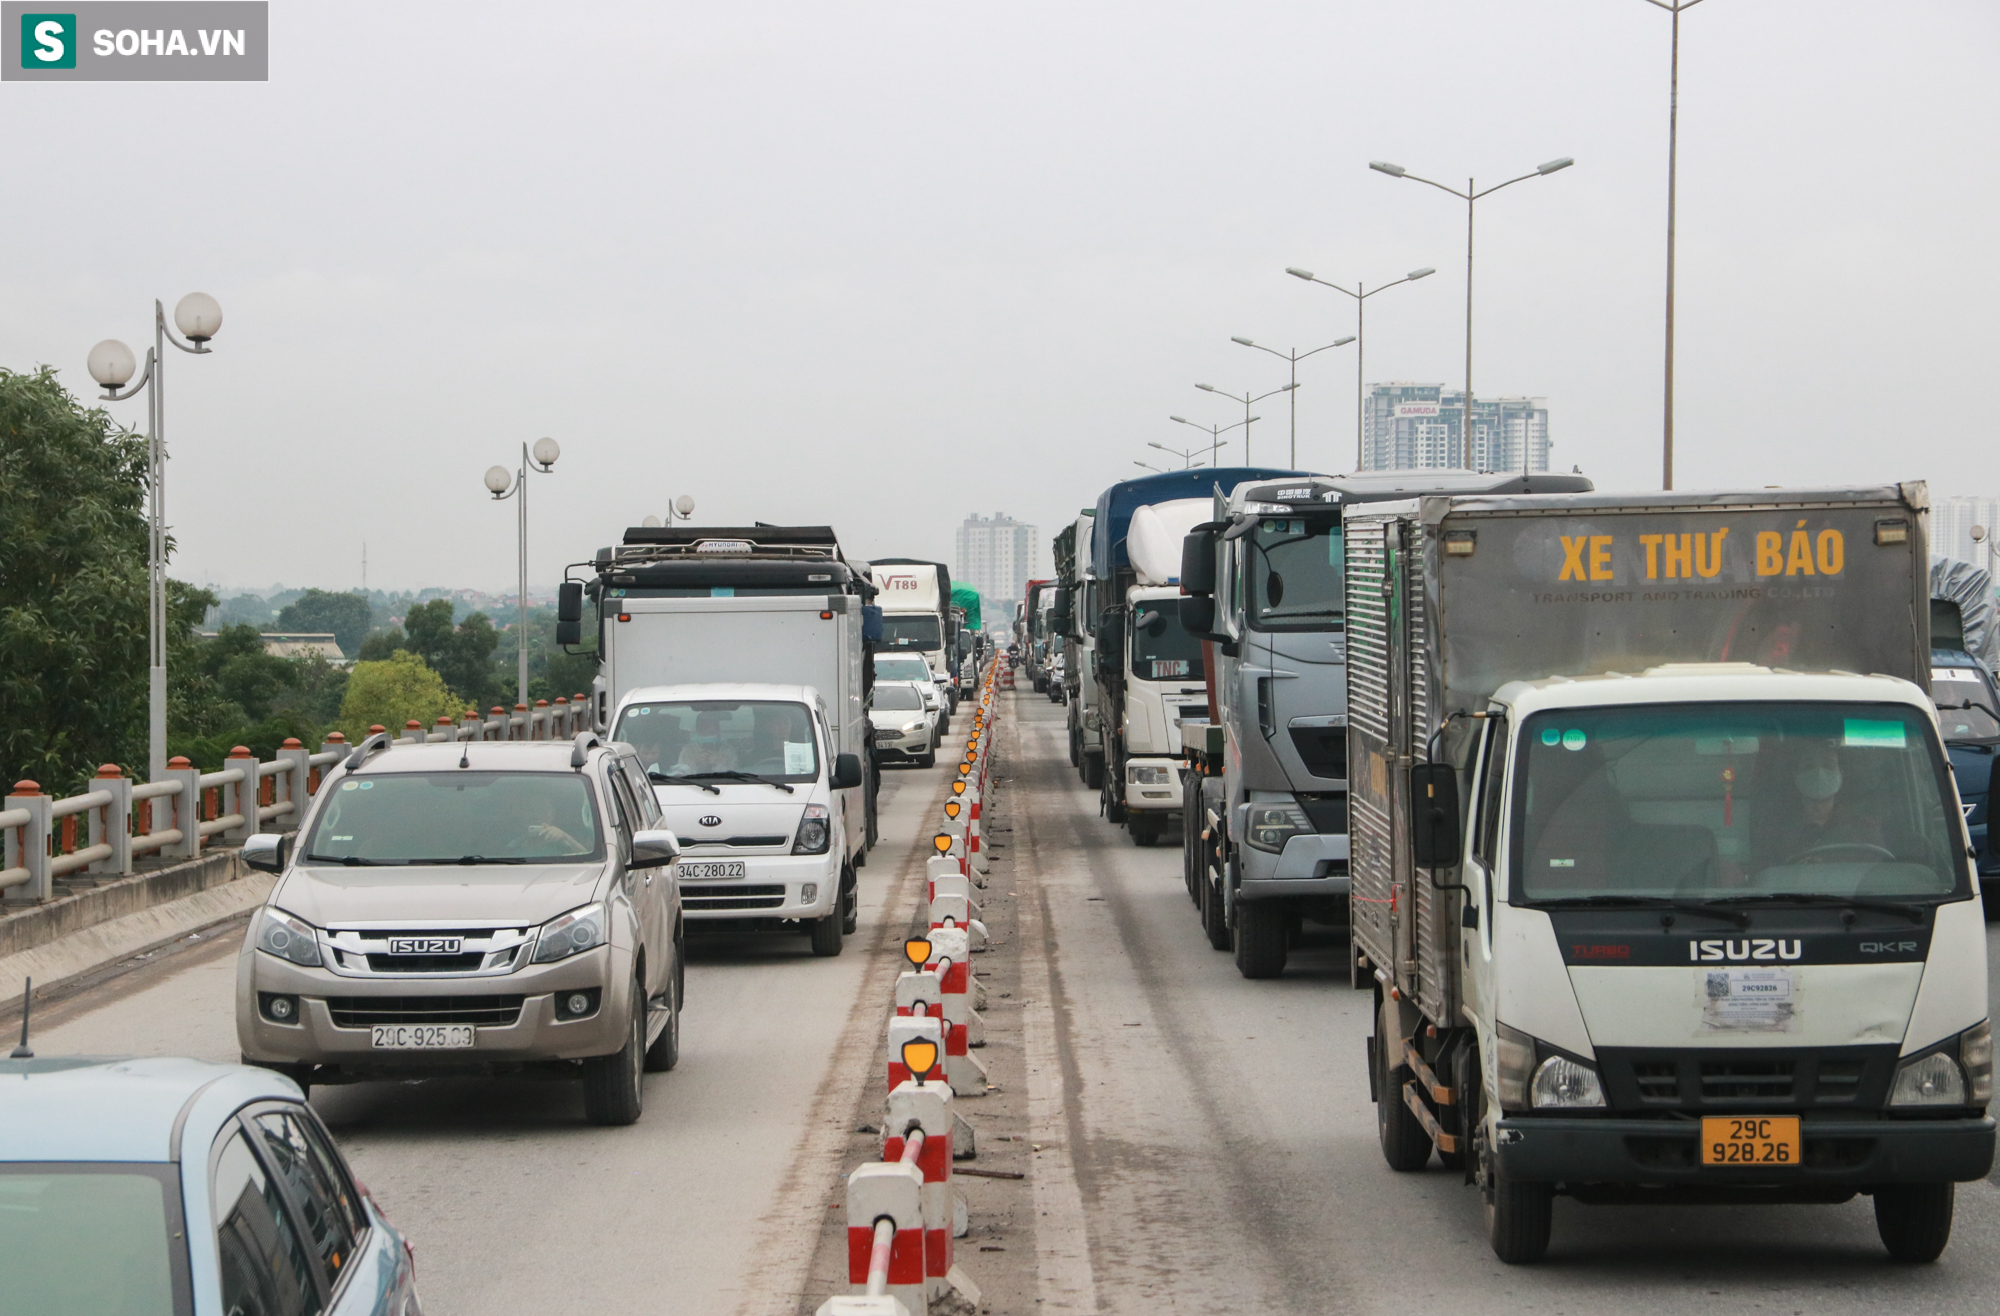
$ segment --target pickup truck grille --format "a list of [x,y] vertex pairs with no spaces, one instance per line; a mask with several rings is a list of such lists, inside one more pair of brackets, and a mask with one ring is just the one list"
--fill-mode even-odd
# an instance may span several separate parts
[[1599,1048],[1598,1061],[1611,1108],[1628,1110],[1649,1108],[1757,1110],[1843,1107],[1870,1108],[1885,1104],[1898,1048],[1890,1046],[1740,1050],[1710,1049]]
[[366,958],[371,971],[380,974],[439,973],[462,973],[477,970],[486,958],[484,951],[451,955],[414,955],[368,954]]
[[524,995],[492,996],[394,996],[326,999],[334,1026],[345,1028],[364,1028],[379,1024],[468,1024],[493,1027],[513,1026],[518,1020],[524,1003]]
[[776,908],[783,905],[785,889],[781,883],[772,885],[682,886],[681,891],[683,908],[689,911],[709,911]]

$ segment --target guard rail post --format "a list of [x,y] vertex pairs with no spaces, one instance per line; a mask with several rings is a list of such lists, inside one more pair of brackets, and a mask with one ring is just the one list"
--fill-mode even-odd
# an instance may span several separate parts
[[261,796],[259,761],[245,745],[234,746],[224,764],[224,772],[237,774],[234,779],[223,782],[225,789],[222,794],[223,815],[237,817],[234,824],[221,830],[222,839],[240,842],[257,831]]
[[288,815],[291,830],[296,830],[301,826],[314,792],[312,777],[312,754],[295,738],[287,738],[280,747],[277,757],[285,762],[286,801],[292,805]]
[[964,1097],[983,1097],[988,1089],[988,1076],[979,1060],[969,1054],[973,1027],[977,1022],[983,1045],[983,1020],[979,1020],[973,1005],[973,980],[970,967],[970,937],[964,929],[946,926],[930,931],[930,959],[924,969],[937,974],[940,986],[945,1077],[956,1095]]
[[174,829],[181,833],[180,838],[161,847],[162,857],[181,859],[199,859],[203,846],[203,838],[200,828],[201,797],[201,773],[182,755],[170,759],[163,777],[178,782],[181,788],[173,798]]
[[509,730],[506,739],[523,741],[532,739],[528,707],[525,703],[517,702],[513,707],[513,711],[509,718]]
[[958,1223],[965,1218],[965,1206],[952,1187],[955,1123],[949,1084],[938,1081],[910,1081],[889,1093],[883,1160],[915,1164],[923,1177],[920,1200],[924,1237],[924,1272],[928,1299],[940,1299],[949,1288],[954,1261],[952,1239],[962,1233]]
[[847,1178],[847,1202],[849,1281],[866,1296],[895,1298],[911,1316],[927,1316],[928,1308],[924,1268],[924,1235],[921,1203],[922,1173],[916,1166],[895,1162],[870,1162],[857,1167]]
[[424,743],[427,737],[427,733],[422,723],[414,719],[406,720],[405,728],[397,739],[397,743]]
[[24,779],[16,783],[6,800],[4,815],[15,815],[19,820],[6,830],[4,871],[0,871],[0,889],[10,901],[35,902],[48,900],[53,894],[50,868],[51,800],[34,781]]
[[132,872],[132,781],[124,775],[118,764],[102,764],[91,784],[93,791],[103,791],[111,796],[111,802],[89,813],[89,839],[90,846],[109,845],[110,854],[90,863],[86,871],[93,874],[122,875]]
[[947,1048],[946,1024],[941,1015],[894,1014],[888,1020],[887,1075],[886,1091],[893,1091],[899,1084],[910,1081],[913,1077],[903,1057],[904,1044],[913,1041],[928,1041],[934,1044],[941,1056]]

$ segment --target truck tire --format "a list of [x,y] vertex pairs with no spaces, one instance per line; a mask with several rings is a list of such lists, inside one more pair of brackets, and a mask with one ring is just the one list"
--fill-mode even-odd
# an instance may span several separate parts
[[1083,783],[1087,789],[1102,790],[1105,776],[1104,760],[1101,753],[1095,753],[1085,750],[1082,754],[1082,769]]
[[839,908],[842,915],[842,930],[845,935],[853,935],[858,929],[858,879],[851,867],[843,871]]
[[1520,1183],[1511,1181],[1495,1164],[1486,1193],[1485,1216],[1490,1246],[1498,1259],[1507,1264],[1531,1264],[1544,1258],[1550,1239],[1552,1221],[1553,1185],[1546,1183]]
[[1415,1077],[1408,1066],[1390,1063],[1403,1045],[1395,1015],[1386,997],[1378,991],[1375,1035],[1370,1042],[1375,1074],[1374,1088],[1377,1110],[1378,1134],[1384,1157],[1391,1169],[1401,1173],[1420,1171],[1428,1164],[1433,1147],[1429,1135],[1406,1104],[1402,1086]]
[[1239,899],[1236,905],[1235,961],[1240,974],[1247,979],[1263,979],[1281,977],[1286,964],[1290,925],[1289,915],[1282,903],[1274,900],[1243,901]]
[[643,1082],[646,1022],[646,996],[643,984],[636,980],[631,984],[631,1018],[623,1045],[617,1052],[584,1060],[582,1066],[585,1114],[590,1123],[602,1126],[621,1126],[636,1123],[643,1109]]
[[1218,951],[1232,950],[1231,932],[1227,920],[1225,898],[1220,886],[1224,874],[1218,870],[1209,870],[1201,874],[1199,902],[1203,929],[1212,948]]
[[1080,767],[1081,753],[1080,745],[1081,741],[1080,731],[1073,716],[1068,719],[1068,743],[1069,761],[1072,767]]
[[810,942],[813,956],[827,958],[840,956],[844,941],[844,916],[840,907],[841,901],[837,901],[835,912],[810,922]]
[[1874,1209],[1879,1236],[1893,1260],[1904,1263],[1928,1263],[1936,1260],[1949,1242],[1955,1203],[1955,1184],[1944,1183],[1883,1186],[1874,1191]]
[[1157,845],[1164,833],[1165,827],[1165,820],[1156,815],[1143,815],[1135,814],[1129,816],[1127,825],[1134,845],[1141,847],[1151,847]]

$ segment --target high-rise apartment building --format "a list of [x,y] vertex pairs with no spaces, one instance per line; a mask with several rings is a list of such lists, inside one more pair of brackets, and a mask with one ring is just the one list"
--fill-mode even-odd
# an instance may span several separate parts
[[956,555],[952,570],[954,582],[967,584],[981,594],[983,615],[988,628],[1011,617],[1013,605],[1021,599],[1025,582],[1038,575],[1040,538],[1037,528],[997,513],[989,518],[970,514],[957,530]]
[[[2000,496],[1953,496],[1933,499],[1929,524],[1929,548],[1931,553],[1952,558],[1989,568],[1987,545],[2000,526]],[[1972,531],[1975,526],[1984,528],[1987,544],[1973,540]]]
[[1550,460],[1547,404],[1544,398],[1475,398],[1471,444],[1464,444],[1464,392],[1433,383],[1393,382],[1369,386],[1364,406],[1363,449],[1365,470],[1459,467],[1489,471],[1547,472]]

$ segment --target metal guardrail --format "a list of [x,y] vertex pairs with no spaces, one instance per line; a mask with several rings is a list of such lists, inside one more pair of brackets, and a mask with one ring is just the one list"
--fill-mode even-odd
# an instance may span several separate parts
[[[289,738],[270,761],[261,761],[245,746],[234,748],[221,771],[202,773],[183,757],[174,757],[160,781],[134,783],[117,764],[103,764],[87,792],[53,800],[31,779],[15,783],[0,812],[0,901],[12,906],[54,899],[54,879],[78,872],[108,878],[132,874],[136,860],[153,853],[169,859],[198,859],[212,838],[236,843],[280,820],[295,828],[328,768],[340,762],[353,747],[336,731],[314,752]],[[566,740],[592,726],[589,698],[581,693],[574,698],[495,708],[484,718],[471,709],[460,719],[441,718],[431,729],[410,720],[398,742]]]

